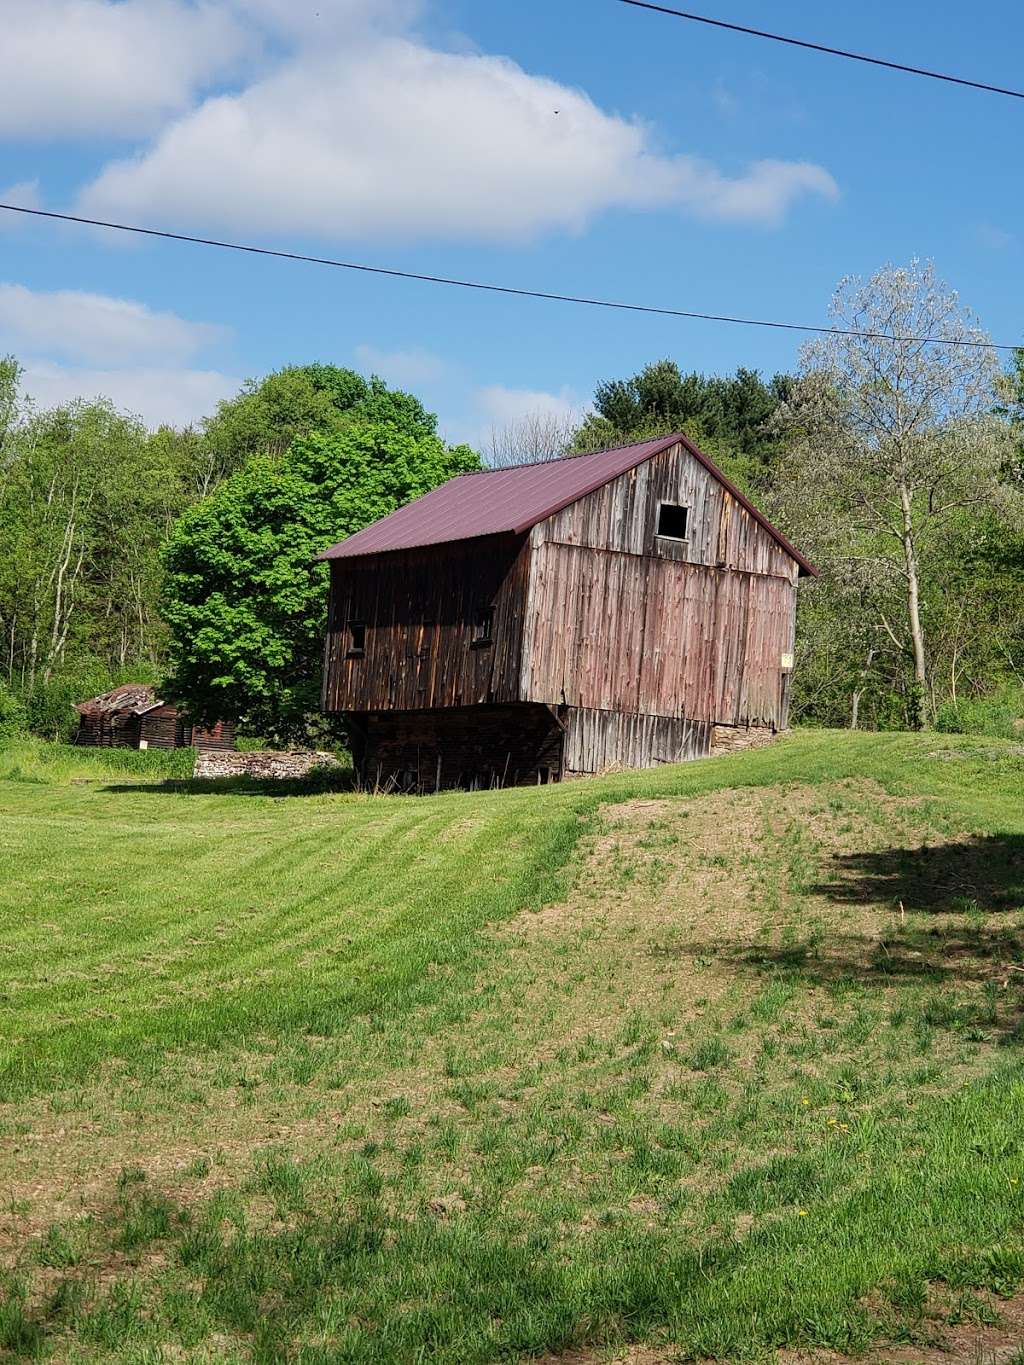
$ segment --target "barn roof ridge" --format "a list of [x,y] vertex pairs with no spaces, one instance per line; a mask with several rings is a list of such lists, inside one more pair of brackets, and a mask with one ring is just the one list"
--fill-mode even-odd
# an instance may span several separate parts
[[658,441],[663,441],[666,447],[683,439],[682,433],[672,433],[663,437],[648,437],[634,442],[602,447],[558,455],[551,455],[506,466],[490,466],[462,472],[457,478],[500,473],[510,473],[543,465],[562,463],[614,451],[626,451],[638,446],[646,446]]
[[[680,443],[796,562],[804,574],[816,577],[816,569],[722,471],[681,431],[668,435],[592,452],[504,468],[474,471],[456,476],[318,554],[315,559],[324,561],[419,548],[502,534],[520,534],[666,450]],[[485,496],[479,474],[488,474],[499,496]],[[584,476],[580,475],[579,462],[594,462]]]

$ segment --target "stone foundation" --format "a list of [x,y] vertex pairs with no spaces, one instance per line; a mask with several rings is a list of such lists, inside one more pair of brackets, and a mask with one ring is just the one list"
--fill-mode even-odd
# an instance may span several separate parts
[[776,733],[771,727],[757,726],[744,726],[712,725],[710,753],[715,756],[742,751],[767,745],[775,738]]
[[332,753],[323,751],[233,751],[227,752],[199,750],[196,755],[193,776],[197,778],[246,777],[261,780],[293,780],[305,778],[314,769],[330,768],[341,770],[342,766]]

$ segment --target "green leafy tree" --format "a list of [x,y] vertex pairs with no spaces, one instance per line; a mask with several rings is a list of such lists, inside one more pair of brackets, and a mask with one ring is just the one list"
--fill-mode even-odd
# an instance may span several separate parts
[[340,429],[297,438],[280,459],[260,454],[182,517],[166,545],[163,610],[171,635],[167,690],[198,719],[231,718],[257,733],[281,741],[305,736],[318,708],[328,589],[328,566],[314,563],[315,554],[456,474],[479,467],[479,457],[466,446],[448,447],[436,436],[420,405],[403,394],[388,394],[372,386],[368,403],[382,416],[351,415]]
[[667,359],[650,364],[632,377],[599,384],[595,392],[594,411],[577,430],[572,446],[579,451],[646,439],[682,429],[722,466],[725,473],[753,492],[769,482],[780,444],[770,425],[773,415],[789,394],[792,380],[779,374],[766,384],[755,371],[739,368],[734,376],[707,376],[697,373],[684,374],[675,362]]
[[164,480],[145,458],[146,434],[140,423],[115,411],[107,401],[75,402],[41,413],[8,390],[21,379],[16,366],[1,377],[9,397],[0,396],[0,406],[6,411],[0,468],[0,535],[5,549],[0,561],[0,643],[6,679],[29,691],[48,682],[70,657],[86,652],[107,653],[121,661],[145,649],[143,640],[152,625],[148,567],[155,565],[162,528],[154,524],[151,505],[164,496]]
[[1024,348],[1018,348],[1013,352],[1009,367],[1002,379],[1001,401],[996,410],[997,414],[1006,417],[1010,422],[1015,440],[1015,457],[1011,475],[1018,481],[1024,481]]
[[203,441],[193,455],[194,477],[201,496],[207,495],[220,480],[237,471],[253,455],[281,456],[296,438],[316,432],[338,432],[349,419],[356,416],[375,421],[394,421],[405,430],[434,433],[437,420],[411,395],[389,389],[379,377],[366,378],[349,369],[318,363],[283,368],[259,380],[248,380],[236,397],[220,403],[214,416],[203,423]]

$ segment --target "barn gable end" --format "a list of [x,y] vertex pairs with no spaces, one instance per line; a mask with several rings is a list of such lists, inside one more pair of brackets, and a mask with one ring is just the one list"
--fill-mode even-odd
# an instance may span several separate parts
[[[523,699],[625,714],[640,714],[705,722],[786,728],[793,645],[793,589],[800,565],[681,441],[534,526],[530,534],[532,549],[520,694]],[[684,509],[686,539],[658,535],[662,507]]]

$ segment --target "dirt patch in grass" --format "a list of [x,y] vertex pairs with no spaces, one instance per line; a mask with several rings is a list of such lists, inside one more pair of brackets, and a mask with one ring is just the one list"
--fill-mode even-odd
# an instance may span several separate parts
[[[941,828],[922,801],[894,798],[872,782],[845,782],[826,789],[800,786],[722,791],[692,802],[637,801],[614,807],[590,843],[571,897],[494,931],[509,953],[543,961],[561,954],[560,973],[578,977],[566,1039],[609,1026],[608,982],[637,1009],[661,1004],[694,1018],[731,995],[740,996],[774,973],[802,987],[796,1011],[814,1028],[822,992],[859,985],[879,986],[877,1001],[894,1002],[901,983],[914,977],[938,990],[949,977],[1013,994],[1012,963],[1020,948],[1024,891],[996,926],[985,918],[995,893],[983,884],[986,879],[1005,888],[1004,866],[982,867],[988,852],[975,850],[975,838]],[[552,989],[551,974],[539,973],[521,1004],[523,1016],[544,1011]],[[603,957],[602,969],[585,975],[573,966],[584,958],[593,966]],[[1012,1031],[1019,1020],[1012,1010],[1003,1012],[1002,1029]],[[673,1051],[675,1030],[661,1040]]]
[[1024,1296],[1019,1295],[1007,1300],[994,1300],[989,1294],[975,1298],[975,1306],[985,1315],[999,1318],[996,1322],[962,1322],[952,1325],[940,1319],[932,1321],[922,1331],[934,1340],[930,1345],[882,1345],[854,1358],[830,1352],[779,1351],[777,1359],[779,1365],[915,1365],[1019,1365],[1024,1359]]

